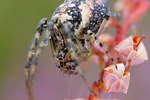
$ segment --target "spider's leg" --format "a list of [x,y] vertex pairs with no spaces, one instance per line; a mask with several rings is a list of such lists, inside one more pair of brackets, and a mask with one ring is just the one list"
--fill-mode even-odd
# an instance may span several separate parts
[[43,30],[43,27],[44,29],[46,24],[47,24],[48,19],[47,18],[43,18],[39,23],[37,27],[36,32],[30,47],[29,49],[27,58],[25,64],[25,68],[29,68],[30,66],[31,61],[34,54],[34,52],[38,44],[38,42]]
[[107,16],[106,18],[104,18],[100,27],[96,35],[98,38],[100,35],[103,31],[105,25],[108,20]]
[[39,23],[37,27],[36,32],[30,47],[28,53],[25,64],[25,71],[26,77],[25,75],[26,79],[26,84],[28,99],[30,100],[30,96],[29,83],[29,78],[30,70],[30,66],[34,53],[35,50],[38,44],[38,42],[43,30],[43,27],[44,29],[46,25],[48,20],[47,18],[43,18]]
[[31,65],[31,69],[30,74],[31,72],[31,77],[30,88],[31,100],[33,100],[33,94],[32,96],[33,91],[32,93],[32,88],[33,80],[36,68],[37,64],[38,64],[38,60],[41,53],[45,44],[48,40],[49,39],[52,32],[53,26],[53,22],[51,21],[49,21],[49,23],[46,29],[46,32],[38,47],[32,59]]
[[108,56],[112,61],[113,63],[116,67],[117,69],[117,66],[113,58],[109,52],[104,45],[93,32],[91,32],[88,34],[92,36],[90,37],[94,37],[90,39],[90,43],[93,44],[94,42],[98,42],[99,46],[101,46]]
[[71,32],[73,34],[69,26],[67,25],[69,24],[65,24],[62,26],[64,26],[63,30],[64,28],[64,34],[66,41],[68,45],[69,51],[70,49],[71,59],[73,59],[75,61],[77,68],[77,73],[78,71],[80,75],[86,85],[90,90],[91,91],[97,96],[97,92],[96,94],[94,91],[90,86],[86,80],[86,78],[85,78],[79,65],[80,65],[80,63],[74,49],[74,44],[71,37]]
[[98,38],[98,37],[95,36],[95,40],[99,43],[99,46],[101,46],[108,56],[111,60],[117,69],[117,66],[113,58],[109,52],[104,45]]

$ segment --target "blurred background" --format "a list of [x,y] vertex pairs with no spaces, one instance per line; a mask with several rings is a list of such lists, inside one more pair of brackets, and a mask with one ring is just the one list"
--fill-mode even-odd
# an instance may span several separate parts
[[[57,6],[64,2],[62,0],[0,0],[0,100],[27,100],[27,96],[26,92],[25,83],[24,62],[27,55],[28,49],[33,38],[36,26],[41,19],[45,17],[50,19]],[[79,75],[67,75],[62,73],[59,69],[55,67],[55,62],[52,57],[51,50],[50,46],[47,46],[44,50],[40,59],[37,69],[34,81],[34,94],[35,100],[62,100],[66,98],[72,99],[84,97],[88,96],[90,92],[86,87]],[[127,94],[115,94],[111,95],[107,94],[104,94],[103,98],[107,99],[108,98],[114,98],[122,100],[150,100],[150,94],[149,92],[150,88],[150,62],[146,60],[146,62],[135,67],[130,68],[131,75],[131,79],[129,89]],[[149,47],[150,39],[150,9],[140,20],[136,25],[139,32],[139,35],[144,34],[147,38],[142,42],[144,42],[148,52],[148,56],[150,56],[150,45]],[[87,69],[84,72],[85,75],[89,84],[92,85],[93,81],[98,81],[99,69],[98,65],[97,65],[92,62],[90,62]],[[115,0],[108,0],[113,12],[113,7]]]

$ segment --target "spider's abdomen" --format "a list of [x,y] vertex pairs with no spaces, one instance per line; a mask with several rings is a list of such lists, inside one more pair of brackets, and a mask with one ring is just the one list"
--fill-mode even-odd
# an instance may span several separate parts
[[104,18],[108,15],[109,11],[109,8],[107,2],[104,0],[68,0],[68,1],[60,5],[56,10],[53,15],[52,19],[56,17],[58,17],[61,21],[61,23],[67,22],[74,33],[78,38],[82,33],[86,33],[88,29],[95,33],[97,32]]

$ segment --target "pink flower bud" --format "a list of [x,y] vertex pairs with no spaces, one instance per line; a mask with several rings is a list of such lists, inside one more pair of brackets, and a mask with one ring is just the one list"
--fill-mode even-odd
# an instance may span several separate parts
[[121,64],[117,64],[117,68],[116,69],[115,65],[112,65],[104,69],[103,83],[103,87],[104,87],[106,93],[120,93],[124,92],[122,93],[127,93],[128,88],[130,79],[130,74],[129,72],[125,72],[125,68],[123,63],[119,63]]
[[118,54],[120,60],[127,66],[128,64],[128,60],[132,60],[131,61],[130,65],[132,66],[143,63],[144,61],[148,60],[147,52],[145,47],[142,41],[143,38],[144,40],[145,36],[141,36],[143,37],[140,39],[138,38],[138,34],[136,31],[136,35],[128,38],[124,40],[114,48]]

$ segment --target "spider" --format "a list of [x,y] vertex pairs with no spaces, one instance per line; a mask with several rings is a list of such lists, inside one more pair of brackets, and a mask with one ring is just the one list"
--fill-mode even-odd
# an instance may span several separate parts
[[[47,18],[43,18],[39,23],[36,29],[36,32],[30,47],[28,53],[25,64],[26,85],[27,89],[28,98],[29,100],[33,100],[32,88],[33,80],[37,64],[38,64],[38,60],[40,56],[45,44],[47,44],[47,43],[49,39],[54,59],[56,60],[56,66],[63,72],[67,74],[75,74],[79,73],[85,83],[90,90],[96,95],[97,95],[91,88],[86,81],[85,77],[82,73],[80,66],[80,64],[84,58],[86,58],[90,52],[90,45],[97,41],[98,44],[103,48],[115,65],[116,65],[113,59],[102,43],[97,37],[99,36],[103,29],[105,24],[109,18],[109,17],[113,15],[114,14],[109,11],[109,8],[108,3],[104,0],[65,0],[64,3],[59,6],[54,13],[49,21],[48,20]],[[40,36],[45,28],[46,32],[42,40],[40,42]]]

